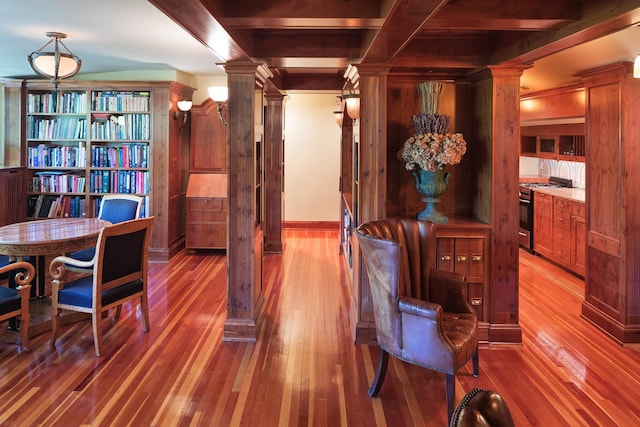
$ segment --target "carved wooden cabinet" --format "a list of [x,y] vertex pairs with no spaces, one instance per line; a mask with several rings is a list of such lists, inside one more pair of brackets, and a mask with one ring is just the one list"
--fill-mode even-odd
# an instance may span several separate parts
[[488,263],[488,242],[489,233],[487,227],[468,228],[460,226],[454,222],[450,224],[437,224],[437,249],[436,262],[437,268],[448,271],[453,271],[465,275],[468,282],[468,297],[470,304],[475,308],[479,321],[488,320],[488,308],[486,304],[487,298],[485,294],[488,289],[487,285]]
[[226,194],[227,190],[227,174],[191,174],[187,194],[186,237],[186,249],[227,249],[227,223],[228,207]]

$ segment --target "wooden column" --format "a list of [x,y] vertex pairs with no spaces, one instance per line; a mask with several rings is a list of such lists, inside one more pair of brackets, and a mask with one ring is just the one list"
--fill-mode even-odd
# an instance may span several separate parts
[[[358,183],[357,200],[352,201],[358,206],[357,225],[370,221],[385,218],[387,153],[387,80],[389,72],[389,67],[365,65],[358,65],[360,97],[359,150],[359,176],[354,178]],[[357,244],[354,244],[354,271],[353,275],[354,285],[352,313],[352,326],[355,342],[375,342],[376,337],[370,289],[362,257]]]
[[478,170],[477,186],[478,194],[473,203],[474,216],[491,225],[490,251],[491,255],[489,278],[489,319],[490,325],[489,338],[490,342],[521,342],[522,334],[518,321],[518,300],[519,246],[518,240],[519,218],[518,200],[519,180],[519,141],[520,137],[519,104],[520,77],[524,68],[520,66],[514,67],[490,67],[474,76],[474,83],[476,87],[475,107],[476,119],[476,134],[473,139],[480,145],[480,149],[475,151]]
[[640,121],[640,80],[633,78],[633,63],[618,63],[581,73],[585,83],[586,99],[587,150],[586,155],[586,205],[587,251],[585,289],[585,300],[582,307],[582,315],[600,328],[621,344],[640,342],[640,195],[637,190],[640,179]]
[[284,94],[278,93],[269,93],[265,95],[267,103],[267,111],[265,127],[265,147],[264,151],[265,159],[265,201],[264,236],[264,249],[266,253],[282,253],[282,223],[283,201],[282,197],[283,179],[283,136],[284,114]]
[[257,86],[258,64],[245,62],[235,63],[231,62],[224,65],[228,78],[229,97],[228,102],[228,136],[229,140],[228,185],[228,238],[227,261],[228,274],[227,295],[227,317],[224,327],[223,341],[256,341],[263,316],[263,300],[261,266],[262,259],[261,230],[259,224],[255,224],[256,210],[261,207],[256,206],[255,182],[256,154],[255,126],[257,90],[261,92],[260,86]]

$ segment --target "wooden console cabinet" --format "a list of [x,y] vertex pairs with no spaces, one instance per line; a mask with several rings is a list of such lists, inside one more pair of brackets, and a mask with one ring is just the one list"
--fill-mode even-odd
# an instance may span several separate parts
[[187,190],[186,249],[227,249],[227,217],[228,213],[227,194],[227,174],[191,174]]
[[437,224],[437,247],[436,264],[438,269],[456,272],[467,276],[468,286],[468,295],[469,303],[474,307],[480,321],[489,320],[488,307],[486,303],[489,299],[487,295],[488,258],[489,226],[468,227],[451,219],[449,224]]

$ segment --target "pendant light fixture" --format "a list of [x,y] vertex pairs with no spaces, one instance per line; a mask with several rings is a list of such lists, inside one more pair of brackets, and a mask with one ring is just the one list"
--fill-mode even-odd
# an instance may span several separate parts
[[[61,80],[75,76],[80,71],[81,65],[81,60],[68,49],[62,40],[68,36],[64,33],[56,32],[47,32],[45,35],[51,39],[41,48],[28,56],[29,66],[39,75],[47,78],[57,87]],[[53,43],[53,51],[43,50]],[[60,46],[65,50],[60,52]]]

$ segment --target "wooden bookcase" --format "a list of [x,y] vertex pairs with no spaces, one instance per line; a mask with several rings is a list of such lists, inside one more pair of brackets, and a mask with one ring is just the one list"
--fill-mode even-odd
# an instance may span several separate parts
[[175,82],[64,82],[55,91],[48,82],[28,81],[23,86],[23,163],[27,170],[26,211],[27,220],[48,217],[96,217],[102,195],[110,193],[136,194],[145,198],[141,216],[156,216],[152,239],[151,260],[165,261],[184,244],[186,207],[185,200],[189,158],[189,130],[173,117],[177,101],[191,98],[194,89]]

